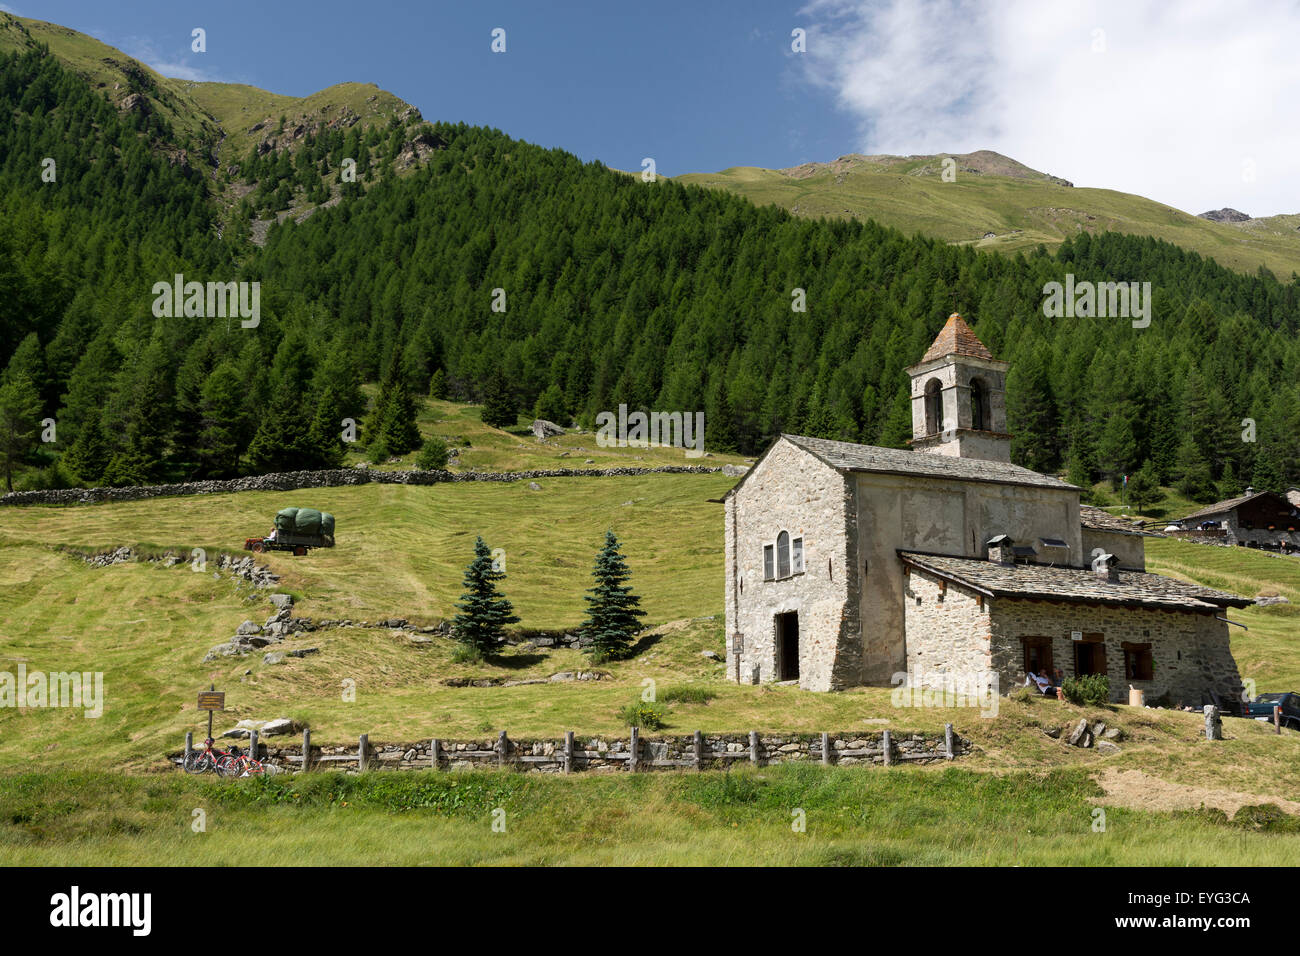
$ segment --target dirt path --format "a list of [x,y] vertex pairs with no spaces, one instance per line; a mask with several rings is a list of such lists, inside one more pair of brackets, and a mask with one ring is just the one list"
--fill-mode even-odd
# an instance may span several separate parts
[[1300,803],[1285,798],[1220,789],[1206,788],[1166,781],[1139,770],[1120,770],[1111,768],[1099,773],[1097,780],[1106,793],[1105,803],[1137,809],[1166,811],[1184,809],[1195,809],[1203,805],[1220,809],[1232,817],[1242,806],[1274,803],[1287,813],[1300,815]]

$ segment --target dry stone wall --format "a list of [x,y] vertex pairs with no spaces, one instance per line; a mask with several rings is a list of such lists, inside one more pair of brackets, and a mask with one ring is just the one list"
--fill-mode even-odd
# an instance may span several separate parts
[[506,482],[564,477],[613,477],[655,474],[700,474],[724,472],[733,466],[664,466],[652,468],[572,469],[553,469],[512,472],[451,472],[443,470],[407,470],[391,471],[357,468],[279,473],[228,480],[216,480],[145,486],[52,489],[9,493],[0,498],[0,505],[21,505],[42,504],[65,505],[142,500],[156,497],[219,494],[247,491],[288,491],[311,488],[357,485],[371,483],[421,485],[477,481]]
[[[575,736],[571,756],[567,756],[564,739],[506,739],[504,760],[499,738],[437,742],[437,770],[502,768],[563,774],[567,763],[573,771],[617,772],[680,769],[720,769],[746,764],[770,765],[787,762],[823,762],[822,734],[762,734],[728,733],[700,735],[698,761],[695,735],[638,737],[634,761],[631,737],[613,739],[599,736]],[[827,734],[831,753],[826,763],[839,766],[925,763],[953,759],[971,753],[970,741],[953,732],[951,739],[951,758],[946,734],[890,733],[888,760],[885,748],[885,733],[871,734]],[[367,770],[405,770],[434,769],[432,740],[409,743],[368,743]],[[358,745],[312,745],[311,770],[358,770]],[[259,757],[287,769],[300,768],[302,748],[288,741],[258,744]]]

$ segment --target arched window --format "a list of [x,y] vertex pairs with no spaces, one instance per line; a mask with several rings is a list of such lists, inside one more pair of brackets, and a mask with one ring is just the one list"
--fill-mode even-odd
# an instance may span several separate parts
[[790,576],[790,537],[787,531],[780,531],[777,540],[777,578],[784,578]]
[[971,401],[972,423],[971,427],[976,430],[990,430],[987,387],[979,378],[971,381],[970,389]]
[[925,392],[926,426],[926,433],[931,436],[944,430],[942,395],[940,381],[933,379],[926,385]]

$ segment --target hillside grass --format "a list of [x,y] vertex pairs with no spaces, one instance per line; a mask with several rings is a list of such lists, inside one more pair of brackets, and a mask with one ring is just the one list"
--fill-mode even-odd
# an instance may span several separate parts
[[[699,457],[688,457],[682,447],[599,447],[595,431],[575,431],[569,422],[555,423],[567,429],[565,434],[539,441],[529,429],[534,416],[526,412],[519,415],[514,425],[504,429],[484,424],[481,419],[482,406],[417,397],[417,426],[423,439],[438,435],[459,452],[456,462],[448,467],[452,472],[477,471],[501,472],[547,469],[599,470],[624,467],[647,468],[693,466],[717,467],[726,464],[743,464],[755,460],[734,454],[710,451]],[[389,470],[414,468],[418,452],[414,451],[370,467]],[[354,466],[368,461],[363,439],[349,448],[345,464]],[[372,403],[379,387],[373,383],[363,386],[363,392]]]
[[915,233],[1013,256],[1042,244],[1054,250],[1067,236],[1108,231],[1155,237],[1197,252],[1237,271],[1254,273],[1262,264],[1283,278],[1300,269],[1300,236],[1295,215],[1277,215],[1242,224],[1216,223],[1146,198],[1113,190],[1065,186],[1043,179],[958,173],[954,182],[942,182],[937,157],[914,157],[900,163],[858,162],[847,167],[828,168],[802,179],[781,171],[754,167],[734,167],[715,173],[688,174],[674,177],[677,182],[727,190],[759,204],[773,204],[809,218],[869,218],[910,235]]

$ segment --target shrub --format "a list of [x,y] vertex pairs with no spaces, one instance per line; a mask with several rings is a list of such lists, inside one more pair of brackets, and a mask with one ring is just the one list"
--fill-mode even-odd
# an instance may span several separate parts
[[452,653],[452,662],[457,664],[480,663],[483,659],[483,653],[477,646],[470,644],[460,644]]
[[668,715],[668,710],[655,703],[639,701],[620,710],[617,716],[628,725],[649,730],[658,730],[664,726]]
[[1067,700],[1077,705],[1103,705],[1109,703],[1110,695],[1109,677],[1095,674],[1072,678],[1066,678],[1062,684],[1062,691]]
[[441,437],[433,436],[425,440],[416,460],[417,467],[423,470],[434,470],[446,468],[449,456],[449,450],[447,444]]
[[367,455],[368,461],[372,464],[380,464],[386,462],[390,456],[388,446],[380,439],[376,439],[370,443],[367,449]]

